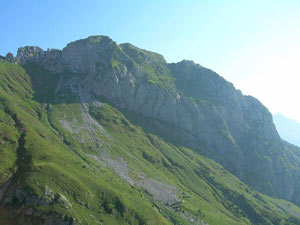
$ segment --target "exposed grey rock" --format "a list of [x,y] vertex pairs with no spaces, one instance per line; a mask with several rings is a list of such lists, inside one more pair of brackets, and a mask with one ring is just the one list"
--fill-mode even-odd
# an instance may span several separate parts
[[139,177],[137,181],[135,181],[137,185],[142,187],[146,190],[152,195],[154,199],[160,202],[165,205],[171,205],[180,202],[179,198],[176,196],[177,192],[177,190],[174,186],[161,182],[158,181],[148,177],[144,174],[139,174]]
[[132,187],[137,186],[143,187],[146,190],[152,195],[154,199],[165,205],[169,205],[180,202],[177,196],[177,189],[173,186],[163,182],[154,179],[149,177],[143,173],[140,173],[137,178],[132,178],[130,173],[130,169],[126,161],[122,158],[116,159],[112,159],[110,155],[106,152],[102,152],[98,157],[92,156],[91,157],[109,167],[114,170],[117,175],[118,175],[132,186]]
[[28,203],[26,204],[34,206],[39,205],[49,205],[52,201],[52,199],[48,199],[41,196],[38,196],[32,193],[32,192],[33,191],[28,188],[24,187],[22,188],[18,188],[6,194],[3,200],[3,204],[6,205],[23,205],[24,203]]
[[[69,44],[62,50],[52,50],[44,51],[37,47],[25,47],[18,50],[17,60],[22,64],[27,63],[37,63],[52,72],[68,71],[75,75],[68,81],[64,81],[65,86],[69,81],[70,90],[77,85],[82,89],[76,88],[78,96],[89,96],[104,97],[110,101],[116,106],[139,114],[150,119],[153,125],[171,135],[183,141],[183,143],[196,151],[217,161],[245,182],[251,185],[261,192],[287,199],[300,204],[300,171],[300,150],[281,140],[272,121],[272,115],[258,100],[250,96],[245,96],[231,84],[214,72],[190,61],[184,61],[173,64],[167,64],[163,57],[158,54],[139,49],[129,44],[118,45],[108,37],[102,36],[93,36]],[[166,83],[151,82],[152,72],[157,77],[161,75],[176,79],[173,86]],[[57,96],[64,90],[62,82],[56,91]],[[90,102],[91,98],[84,98],[83,103]],[[83,114],[86,106],[82,104]],[[86,120],[92,121],[87,115]]]
[[11,182],[11,179],[8,179],[7,181],[0,186],[0,203],[1,203],[9,186]]
[[59,193],[54,192],[54,191],[47,186],[45,186],[44,189],[44,195],[38,195],[33,192],[30,188],[26,187],[18,188],[13,191],[11,191],[4,196],[3,201],[3,205],[7,205],[20,206],[24,205],[33,207],[36,206],[42,206],[54,204],[60,204],[67,209],[73,208],[72,207],[72,205],[66,197]]
[[42,51],[44,50],[40,48],[35,46],[25,46],[27,47],[22,47],[18,49],[17,55],[16,57],[16,61],[21,64],[31,63],[38,64],[42,66],[49,71],[54,73],[58,73],[62,71],[62,68],[60,62],[61,55],[61,51],[57,49],[49,49],[46,51]]
[[70,208],[72,208],[72,204],[70,203],[66,197],[61,194],[57,194],[56,197],[56,201],[58,204],[62,204],[66,206],[65,207],[69,209]]
[[47,198],[47,201],[52,202],[55,198],[55,192],[47,186],[45,186],[44,189],[44,196],[46,200]]
[[44,225],[75,225],[76,223],[75,218],[68,216],[66,216],[62,217],[62,215],[54,214],[50,214],[45,217]]
[[44,53],[43,49],[40,48],[35,46],[27,46],[25,47],[19,48],[17,53],[17,57],[16,57],[18,61],[22,64],[27,63],[31,63],[33,62],[38,63],[42,62],[40,60],[41,55],[45,54]]
[[15,63],[16,61],[16,60],[13,55],[13,54],[9,52],[9,53],[6,54],[5,59],[6,60],[11,63]]

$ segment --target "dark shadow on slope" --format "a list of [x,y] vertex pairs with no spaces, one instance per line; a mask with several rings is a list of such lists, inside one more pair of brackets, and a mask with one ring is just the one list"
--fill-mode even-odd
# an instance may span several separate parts
[[71,90],[65,89],[63,96],[55,95],[57,88],[62,83],[64,79],[67,79],[71,77],[79,77],[78,75],[68,72],[56,73],[52,73],[46,70],[41,66],[34,64],[24,64],[23,67],[28,75],[30,76],[31,80],[32,87],[34,91],[33,100],[34,100],[40,103],[47,104],[58,104],[63,103],[67,104],[76,103],[80,103],[79,97],[72,94]]

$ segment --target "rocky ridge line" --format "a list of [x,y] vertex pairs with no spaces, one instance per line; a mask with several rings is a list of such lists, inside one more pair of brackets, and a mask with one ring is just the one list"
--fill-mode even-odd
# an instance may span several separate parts
[[[281,140],[272,121],[272,115],[258,100],[250,96],[245,96],[231,84],[214,72],[190,61],[184,61],[174,64],[167,64],[162,56],[125,44],[118,45],[108,37],[102,36],[94,36],[68,44],[63,50],[49,49],[45,51],[37,47],[28,47],[19,48],[16,58],[10,60],[20,64],[33,63],[38,64],[53,73],[61,73],[67,71],[81,77],[81,88],[94,95],[108,99],[116,106],[140,114],[152,120],[155,127],[183,140],[187,146],[221,163],[224,167],[244,181],[264,193],[287,199],[300,204],[300,198],[298,194],[300,173],[298,172],[300,161],[299,149],[294,148]],[[153,70],[156,75],[165,70],[168,74],[164,77],[176,78],[173,86],[153,82],[148,78]],[[190,92],[185,86],[194,88],[195,92]],[[271,162],[264,158],[271,158]],[[178,128],[173,129],[173,125]]]

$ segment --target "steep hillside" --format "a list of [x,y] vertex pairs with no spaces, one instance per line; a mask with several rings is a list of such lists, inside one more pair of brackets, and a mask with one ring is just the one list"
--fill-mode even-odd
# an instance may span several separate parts
[[184,61],[174,64],[168,64],[161,55],[138,48],[130,44],[124,44],[118,45],[106,36],[94,36],[68,44],[62,51],[53,49],[45,51],[37,47],[29,47],[19,48],[17,58],[9,57],[10,61],[15,61],[23,65],[30,63],[37,64],[54,73],[65,73],[78,75],[76,79],[72,76],[61,76],[55,94],[59,95],[63,86],[68,87],[72,83],[79,83],[81,88],[81,97],[92,96],[99,98],[106,98],[115,106],[161,122],[155,123],[156,128],[162,132],[172,136],[183,145],[222,164],[225,168],[256,189],[266,194],[286,199],[300,205],[299,189],[300,183],[300,153],[299,149],[281,140],[274,126],[270,112],[256,99],[250,96],[245,96],[231,84],[214,72],[190,61]]
[[273,116],[274,124],[275,124],[279,134],[280,134],[281,138],[299,147],[300,145],[300,123],[294,120],[290,119],[279,113],[278,113]]
[[[36,47],[19,48],[17,58],[5,57],[12,63],[2,60],[0,66],[0,224],[208,224],[212,225],[225,224],[299,224],[300,209],[289,202],[269,197],[259,193],[255,189],[299,203],[297,192],[299,171],[299,150],[279,138],[269,113],[256,99],[244,96],[229,83],[213,72],[189,61],[170,65],[158,54],[139,49],[129,44],[118,45],[107,37],[97,36],[70,43],[65,49],[44,51]],[[235,176],[252,185],[247,186]]]

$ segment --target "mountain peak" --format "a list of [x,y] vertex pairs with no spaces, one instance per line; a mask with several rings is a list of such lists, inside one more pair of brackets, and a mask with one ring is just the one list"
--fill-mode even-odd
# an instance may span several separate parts
[[203,67],[201,65],[196,63],[192,60],[185,60],[187,59],[183,60],[177,63],[178,64],[180,64],[190,66]]
[[77,40],[69,43],[67,45],[65,48],[67,48],[70,46],[83,46],[87,47],[98,46],[104,46],[110,44],[116,44],[112,39],[107,36],[103,35],[93,35],[95,36],[90,36],[86,38]]
[[[62,73],[62,71],[68,71],[81,78],[79,86],[87,93],[80,92],[85,96],[91,96],[104,97],[119,107],[146,117],[151,118],[171,124],[181,129],[183,139],[191,141],[186,145],[223,164],[224,167],[246,181],[248,171],[247,167],[251,167],[247,159],[251,151],[258,151],[258,158],[265,154],[271,154],[268,149],[284,149],[285,144],[281,142],[272,120],[272,116],[266,107],[253,97],[245,96],[230,83],[213,71],[201,66],[190,60],[184,60],[178,63],[168,64],[160,54],[138,48],[131,44],[125,43],[119,45],[108,37],[99,35],[90,37],[72,42],[61,50],[53,50],[43,51],[40,47],[29,46],[19,49],[17,58],[22,64],[35,63],[54,73]],[[276,186],[259,186],[259,190],[266,192],[275,191],[278,195],[286,197],[284,191],[287,187],[280,185]],[[272,185],[276,184],[278,178],[273,175],[266,178],[257,172],[256,178],[262,180],[267,179]],[[209,153],[198,147],[199,142],[204,143],[212,149]],[[250,185],[257,185],[255,178]],[[174,131],[164,127],[170,134]],[[264,144],[269,142],[269,148]],[[161,130],[163,125],[159,125]]]
[[[13,208],[20,218],[40,219],[33,224],[44,224],[44,220],[56,218],[51,212],[72,215],[59,217],[72,222],[62,223],[56,221],[51,224],[74,224],[75,218],[77,224],[94,224],[95,220],[102,224],[192,224],[203,224],[204,213],[209,224],[299,224],[299,221],[287,223],[289,213],[297,215],[296,206],[274,199],[267,198],[255,191],[288,200],[300,205],[299,189],[300,167],[299,149],[280,139],[272,121],[272,116],[266,107],[253,97],[244,95],[229,82],[215,72],[189,60],[168,64],[162,55],[136,47],[127,43],[119,45],[108,37],[99,35],[71,42],[63,50],[53,49],[44,50],[35,46],[26,46],[19,49],[16,59],[8,53],[7,59],[15,59],[19,65],[0,61],[0,153],[6,157],[0,157],[0,224],[4,210]],[[43,214],[34,212],[44,209]]]

